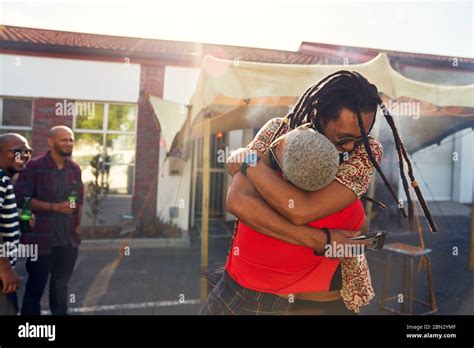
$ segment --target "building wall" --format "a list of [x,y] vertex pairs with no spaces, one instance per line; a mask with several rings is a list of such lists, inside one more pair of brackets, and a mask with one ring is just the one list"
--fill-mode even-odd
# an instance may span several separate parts
[[[474,132],[469,128],[457,132],[443,139],[440,144],[435,144],[414,153],[411,157],[414,168],[414,174],[420,186],[422,193],[427,201],[451,201],[466,204],[472,203],[472,198],[474,174]],[[401,199],[406,200],[400,181],[399,190]]]
[[72,124],[73,120],[72,116],[57,116],[55,113],[55,107],[56,103],[62,103],[63,99],[41,98],[33,99],[32,136],[31,145],[34,150],[34,157],[42,155],[48,151],[47,136],[50,128],[59,125],[64,125],[70,127],[72,130]]
[[[419,185],[424,197],[426,201],[451,201],[453,192],[453,168],[454,136],[450,135],[444,139],[439,145],[435,144],[422,149],[414,153],[411,157],[415,177]],[[401,182],[399,185],[402,200],[406,200]],[[413,192],[412,197],[415,197]]]
[[[183,171],[181,175],[169,175],[169,161],[165,160],[169,145],[161,141],[159,145],[160,153],[160,166],[158,191],[156,203],[157,215],[168,221],[172,221],[178,224],[179,227],[185,230],[189,229],[189,221],[192,207],[191,196],[191,184],[194,179],[192,171],[192,157],[190,156],[186,162]],[[167,66],[164,71],[164,80],[163,99],[186,105],[188,104],[196,87],[199,75],[199,69],[193,68]],[[176,208],[178,216],[174,218],[170,218],[170,208]]]
[[474,187],[473,185],[474,179],[474,131],[471,129],[464,129],[454,134],[454,150],[457,156],[456,161],[453,161],[453,187],[452,200],[461,203],[472,203]]
[[140,84],[140,90],[141,94],[138,104],[138,117],[136,147],[136,162],[135,189],[133,198],[132,209],[133,215],[139,225],[145,225],[156,216],[156,208],[159,166],[159,160],[160,128],[146,94],[163,97],[164,66],[142,66]]
[[[160,157],[161,161],[160,165],[158,194],[157,205],[157,215],[167,221],[175,222],[181,228],[185,230],[189,230],[189,221],[192,207],[191,196],[191,185],[194,178],[192,174],[192,161],[190,157],[185,164],[181,175],[169,175],[169,170],[170,160],[165,160],[166,156],[166,150],[163,145],[160,150]],[[171,218],[170,209],[177,209],[177,216]]]
[[136,103],[139,97],[140,65],[136,64],[126,65],[122,63],[89,61],[81,60],[53,58],[0,54],[0,96],[15,96],[39,98],[78,99],[94,101],[111,101]]
[[[0,96],[19,97],[29,97],[33,99],[32,106],[32,130],[31,145],[34,149],[35,157],[48,152],[47,135],[50,128],[57,125],[65,125],[73,129],[73,116],[56,115],[56,104],[78,100],[92,101],[137,103],[140,89],[140,65],[90,61],[0,54],[1,79],[0,86]],[[130,214],[132,209],[132,196],[108,196],[104,202],[104,212],[101,217],[105,226],[119,225],[122,214]],[[141,116],[138,120],[138,126],[148,130],[147,120],[155,116],[151,113],[142,112]],[[136,171],[135,182],[144,180],[141,172],[150,172],[150,167],[144,168]],[[156,134],[149,132],[137,139],[148,141],[157,139]],[[90,220],[87,214],[89,208],[86,202],[83,226],[90,226]],[[147,186],[135,184],[135,189],[140,196]],[[146,86],[160,83],[159,79],[150,77]],[[152,161],[145,159],[149,164],[153,165]],[[156,158],[155,171],[158,162]]]

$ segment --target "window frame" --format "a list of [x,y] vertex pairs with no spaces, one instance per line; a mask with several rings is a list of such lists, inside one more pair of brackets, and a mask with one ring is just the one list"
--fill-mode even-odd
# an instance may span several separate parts
[[[33,108],[34,100],[35,99],[26,97],[4,96],[0,96],[0,129],[3,130],[7,130],[16,131],[14,130],[23,131],[28,131],[32,132],[33,124]],[[3,103],[4,99],[22,100],[26,100],[31,102],[31,103],[30,126],[7,126],[3,125]]]
[[[113,102],[93,101],[87,101],[81,100],[77,102],[93,102],[97,104],[104,104],[104,111],[102,129],[91,129],[77,128],[77,115],[73,115],[73,132],[79,134],[97,134],[102,135],[102,145],[105,149],[108,135],[129,135],[135,137],[135,146],[136,146],[136,142],[138,123],[138,104],[136,103]],[[134,129],[133,131],[126,131],[108,130],[109,111],[109,107],[111,104],[115,105],[119,105],[134,106],[136,111],[136,119]],[[107,196],[112,198],[117,197],[133,197],[135,193],[136,165],[136,156],[133,164],[105,162],[111,166],[115,165],[133,167],[133,181],[132,190],[131,194],[108,194]],[[135,148],[135,154],[136,152],[136,147]]]

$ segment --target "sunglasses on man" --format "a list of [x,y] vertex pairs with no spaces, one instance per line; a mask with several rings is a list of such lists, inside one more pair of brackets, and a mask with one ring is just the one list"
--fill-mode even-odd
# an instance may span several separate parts
[[278,138],[272,142],[269,147],[269,155],[270,167],[274,170],[282,171],[281,166],[278,161],[276,156],[274,152],[274,150],[278,144],[278,143],[281,139],[282,138]]
[[[282,171],[281,166],[278,161],[276,156],[274,150],[278,144],[277,143],[282,139],[278,138],[272,142],[269,147],[269,157],[270,165],[273,170],[277,170]],[[352,142],[357,146],[363,143],[363,136],[359,137],[345,137],[338,139],[334,145],[337,147],[343,146]],[[296,129],[303,128],[308,128],[313,130],[318,131],[314,124],[310,123],[306,123],[297,127]]]
[[359,145],[363,143],[363,137],[345,137],[338,140],[337,140],[335,145],[336,147],[343,146],[352,142],[354,142],[355,146]]
[[[337,147],[342,146],[343,146],[352,142],[354,142],[356,146],[362,144],[363,142],[363,138],[362,136],[360,137],[345,137],[338,139],[334,145]],[[309,128],[317,131],[316,127],[311,123],[306,123],[296,128]]]
[[16,147],[6,150],[13,153],[16,155],[26,155],[28,156],[32,154],[33,150],[32,148],[25,148]]
[[14,147],[10,149],[5,150],[14,154],[14,158],[15,162],[23,162],[22,157],[23,156],[24,156],[28,157],[27,161],[31,158],[33,149],[32,149],[28,147],[20,148],[22,147]]

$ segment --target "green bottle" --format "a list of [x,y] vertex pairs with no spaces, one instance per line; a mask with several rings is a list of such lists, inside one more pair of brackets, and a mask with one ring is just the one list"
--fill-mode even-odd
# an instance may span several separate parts
[[19,216],[20,227],[20,231],[23,233],[27,233],[31,232],[31,229],[30,222],[32,218],[32,212],[30,208],[31,198],[32,197],[25,197],[21,213]]
[[77,181],[73,181],[72,188],[70,193],[67,199],[69,201],[71,209],[75,209],[77,205],[78,196],[77,193]]

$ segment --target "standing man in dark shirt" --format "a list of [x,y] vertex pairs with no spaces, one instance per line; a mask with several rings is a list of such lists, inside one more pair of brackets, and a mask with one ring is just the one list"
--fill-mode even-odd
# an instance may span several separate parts
[[[67,315],[68,283],[72,274],[77,257],[80,240],[79,230],[82,213],[84,190],[79,166],[69,159],[72,153],[74,142],[74,136],[72,130],[65,126],[57,126],[50,129],[48,136],[48,144],[51,150],[46,154],[31,161],[20,175],[15,186],[15,192],[20,205],[27,196],[32,197],[31,204],[31,209],[36,215],[36,224],[32,233],[22,236],[22,243],[37,243],[39,247],[39,256],[36,262],[27,261],[26,268],[28,275],[21,313],[23,315],[41,315],[40,303],[49,275],[50,277],[49,300],[50,309],[53,315]],[[67,198],[74,190],[77,197],[77,202],[72,202]]]
[[26,164],[31,158],[31,150],[26,139],[22,135],[12,133],[0,135],[0,248],[0,315],[16,315],[18,311],[18,305],[16,293],[20,283],[19,277],[14,270],[18,254],[14,251],[18,248],[20,238],[19,224],[18,217],[17,206],[12,184],[12,177],[18,172],[24,169]]

